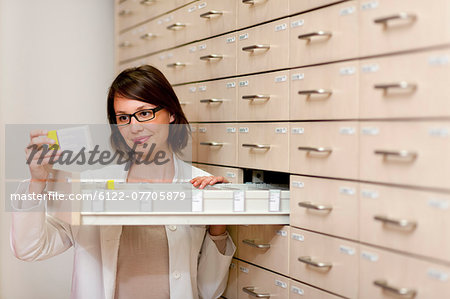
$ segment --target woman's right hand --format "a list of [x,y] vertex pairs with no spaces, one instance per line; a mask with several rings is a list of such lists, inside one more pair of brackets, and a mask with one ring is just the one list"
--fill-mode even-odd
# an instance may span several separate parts
[[[48,178],[52,166],[49,162],[53,154],[54,156],[53,160],[57,160],[61,154],[60,150],[55,151],[47,149],[43,160],[39,161],[44,150],[43,145],[46,144],[50,146],[56,143],[53,139],[47,137],[48,131],[46,130],[32,130],[30,133],[30,141],[25,149],[26,157],[26,161],[30,163],[28,163],[31,175],[31,182],[34,182],[46,185],[45,184]],[[34,149],[36,145],[38,150]]]

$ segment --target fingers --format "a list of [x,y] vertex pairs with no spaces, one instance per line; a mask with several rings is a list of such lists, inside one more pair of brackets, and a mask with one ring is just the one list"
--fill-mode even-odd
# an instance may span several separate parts
[[34,137],[43,136],[43,135],[47,136],[48,132],[48,130],[44,130],[38,129],[39,130],[34,130],[30,131],[30,139],[33,139]]
[[204,176],[200,177],[197,177],[193,179],[190,181],[194,186],[195,187],[202,189],[208,185],[213,185],[217,183],[228,182],[223,176]]

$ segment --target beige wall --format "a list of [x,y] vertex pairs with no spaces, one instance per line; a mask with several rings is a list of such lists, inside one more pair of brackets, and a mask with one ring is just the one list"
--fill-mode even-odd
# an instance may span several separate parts
[[[4,189],[4,124],[17,123],[102,123],[106,121],[105,102],[108,85],[113,78],[113,31],[113,0],[42,0],[38,1],[0,0],[0,113],[1,119],[0,142],[0,190]],[[0,299],[27,299],[31,298],[60,299],[69,298],[71,279],[73,254],[72,250],[46,261],[29,263],[19,261],[12,256],[9,246],[9,229],[10,215],[4,212],[4,192],[0,191]]]

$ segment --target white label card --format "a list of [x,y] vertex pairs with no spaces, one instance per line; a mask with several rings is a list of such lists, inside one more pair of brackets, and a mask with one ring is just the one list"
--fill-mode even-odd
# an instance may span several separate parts
[[275,77],[275,82],[278,83],[287,81],[287,76],[285,75],[281,75],[283,76],[279,76]]
[[362,197],[373,199],[375,199],[379,197],[379,196],[378,192],[371,190],[361,190],[361,193]]
[[240,265],[239,270],[244,273],[249,273],[249,269],[245,267],[241,266]]
[[226,177],[235,178],[236,174],[235,176],[235,173],[230,172],[226,172]]
[[379,69],[379,65],[375,64],[367,64],[369,65],[364,65],[361,67],[361,71],[364,73],[370,73],[377,72]]
[[277,230],[276,233],[278,236],[286,237],[287,236],[287,232],[283,230]]
[[191,93],[196,92],[196,87],[194,86],[195,87],[190,87],[189,90]]
[[243,190],[235,190],[233,193],[233,211],[236,212],[244,212],[245,210],[245,191]]
[[207,3],[206,2],[202,2],[204,3],[200,3],[198,6],[198,9],[201,9],[207,6]]
[[356,129],[352,127],[343,127],[339,129],[340,134],[343,135],[354,135],[356,131]]
[[429,270],[428,268],[427,274],[429,278],[441,281],[447,281],[449,276],[448,274],[440,270],[435,269],[431,268]]
[[374,262],[378,261],[378,256],[377,254],[364,251],[361,254],[361,256],[362,258],[372,262]]
[[247,80],[243,81],[240,81],[239,83],[239,87],[244,87],[249,85],[249,81]]
[[239,133],[248,133],[249,132],[249,128],[247,127],[240,127],[239,129]]
[[304,128],[292,128],[291,131],[292,134],[303,134],[304,132]]
[[286,134],[287,132],[287,128],[283,127],[279,127],[281,128],[276,128],[275,131],[276,134]]
[[304,73],[300,73],[296,74],[292,74],[291,76],[291,80],[293,81],[300,80],[304,79]]
[[292,233],[291,236],[292,239],[295,240],[300,241],[304,241],[304,236],[300,234]]
[[293,187],[298,188],[304,188],[304,183],[299,181],[293,181],[292,184]]
[[284,282],[279,280],[275,279],[275,285],[283,288],[287,288],[287,283]]
[[239,40],[244,40],[249,38],[249,37],[248,33],[243,34],[239,35]]
[[200,86],[199,85],[198,90],[203,92],[207,90],[207,87],[205,86]]
[[203,50],[207,48],[207,45],[205,44],[201,44],[203,45],[199,45],[198,48],[199,50]]
[[373,127],[364,127],[361,129],[361,133],[364,135],[369,135],[373,136],[378,135],[380,131],[379,128]]
[[228,43],[234,43],[236,39],[236,37],[234,36],[230,37],[228,37],[226,41]]
[[193,190],[192,191],[192,212],[202,212],[203,210],[203,190],[199,190],[195,189]]
[[234,127],[227,127],[226,130],[227,133],[235,133],[236,132],[236,128]]
[[354,195],[356,192],[354,188],[348,187],[340,187],[339,190],[340,193],[346,195]]
[[198,130],[200,131],[198,132],[204,133],[208,130],[204,127],[200,127]]
[[281,202],[280,197],[281,199],[281,190],[275,189],[270,189],[269,192],[269,212],[279,212],[280,210]]
[[341,68],[339,72],[341,76],[342,75],[351,75],[355,74],[356,70],[356,68],[354,67],[345,67]]
[[197,8],[197,6],[195,5],[191,7],[188,9],[189,14],[190,13],[196,10]]
[[379,4],[378,1],[369,1],[371,2],[362,3],[361,5],[361,9],[364,10],[368,10],[377,8]]
[[299,19],[301,20],[298,20],[291,22],[291,28],[295,28],[303,25],[304,24],[304,20],[303,19]]
[[349,255],[354,255],[355,253],[355,249],[353,248],[342,245],[339,247],[339,251],[342,253]]
[[226,88],[235,88],[236,87],[236,83],[234,82],[227,82],[226,84]]
[[356,9],[354,6],[350,6],[352,7],[348,7],[341,9],[339,15],[342,16],[346,16],[354,13]]
[[287,28],[287,24],[285,23],[281,24],[280,24],[276,26],[275,27],[275,32],[282,31],[282,30],[286,30]]
[[304,295],[304,290],[295,286],[291,286],[291,292],[295,294],[302,295]]

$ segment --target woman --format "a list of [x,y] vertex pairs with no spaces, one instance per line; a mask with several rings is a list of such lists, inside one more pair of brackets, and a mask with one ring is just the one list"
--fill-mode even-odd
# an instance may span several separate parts
[[[210,226],[208,230],[203,226],[70,226],[45,214],[45,205],[41,202],[24,202],[14,208],[18,213],[13,213],[11,236],[11,246],[16,257],[28,261],[42,260],[57,255],[74,245],[75,253],[71,298],[83,299],[168,298],[218,298],[225,288],[229,266],[235,247],[223,226]],[[129,182],[178,182],[189,181],[195,186],[200,188],[220,182],[226,182],[223,177],[215,177],[180,160],[177,156],[187,144],[188,124],[179,102],[170,84],[158,70],[149,65],[123,71],[110,86],[107,105],[109,122],[112,126],[111,142],[114,149],[132,153],[131,166],[128,171],[121,165],[112,165],[99,170],[82,172],[82,178],[108,179],[112,178]],[[37,154],[30,165],[31,180],[22,183],[17,193],[44,193],[48,176],[49,154],[39,166]],[[53,140],[46,138],[47,131],[35,131],[30,134],[30,145],[54,144]],[[162,163],[138,163],[137,152],[153,161],[157,152],[166,153]],[[36,213],[19,213],[27,210]],[[27,159],[31,152],[27,149]]]

